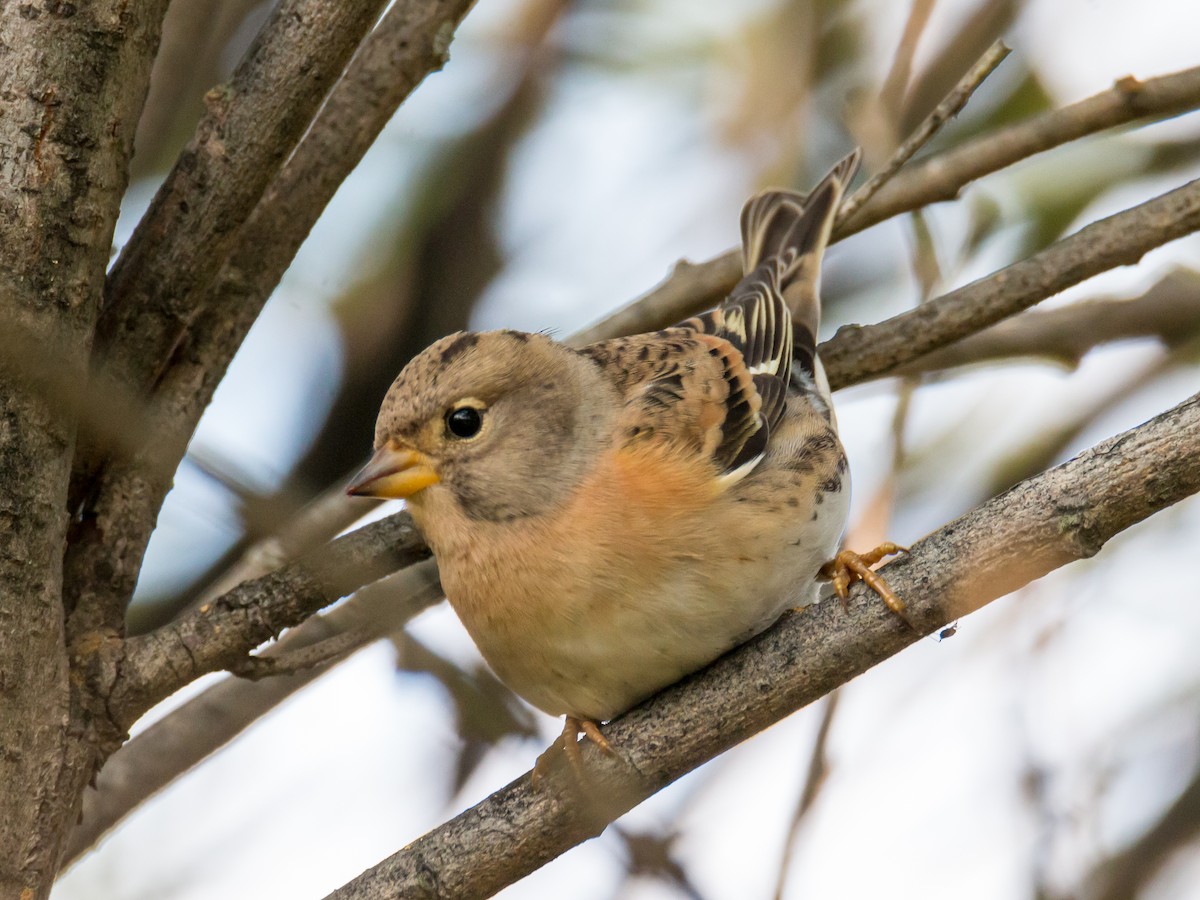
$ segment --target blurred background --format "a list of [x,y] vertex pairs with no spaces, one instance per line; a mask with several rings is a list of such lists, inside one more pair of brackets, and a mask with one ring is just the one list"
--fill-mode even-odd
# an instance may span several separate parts
[[[752,191],[770,184],[804,188],[856,144],[874,169],[997,36],[1015,50],[930,149],[1093,95],[1127,74],[1145,78],[1200,64],[1200,10],[1192,0],[771,0],[704,4],[679,0],[480,0],[452,44],[450,65],[417,90],[331,204],[243,347],[201,425],[159,521],[130,621],[147,629],[195,598],[256,538],[254,512],[273,502],[301,503],[343,480],[368,454],[378,402],[405,360],[439,336],[463,327],[547,330],[564,337],[652,287],[678,259],[704,260],[736,244],[739,206]],[[1200,502],[1193,498],[1118,537],[1097,558],[1063,569],[925,641],[663,791],[607,831],[502,894],[513,897],[1200,897],[1200,590],[1191,564],[1200,545]],[[528,769],[561,724],[503,696],[445,603],[416,618],[403,638],[373,645],[309,685],[142,808],[60,880],[55,898],[319,897]],[[1094,344],[1084,317],[1028,356],[851,388],[835,397],[856,487],[850,544],[861,549],[884,537],[907,544],[1010,485],[1178,402],[1200,387],[1200,238],[1189,237],[1044,303],[1047,308],[1126,297],[1194,315],[1147,337]],[[1027,255],[1086,224],[1200,176],[1200,114],[1075,142],[972,185],[959,201],[893,220],[835,246],[825,266],[825,337],[846,322],[876,322]],[[201,114],[203,91],[228,76],[270,7],[246,0],[174,0],[116,242],[125,241]]]

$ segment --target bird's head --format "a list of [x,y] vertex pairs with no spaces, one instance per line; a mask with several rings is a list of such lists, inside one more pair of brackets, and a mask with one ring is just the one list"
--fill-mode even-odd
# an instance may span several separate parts
[[412,359],[386,393],[376,425],[374,457],[352,482],[349,494],[409,500],[415,514],[434,497],[474,520],[506,521],[533,515],[554,507],[586,473],[610,432],[615,389],[605,382],[593,362],[544,335],[512,331],[460,332],[443,338]]

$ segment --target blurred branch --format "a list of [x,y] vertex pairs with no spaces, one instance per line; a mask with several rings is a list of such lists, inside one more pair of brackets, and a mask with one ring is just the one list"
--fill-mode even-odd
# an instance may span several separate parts
[[800,829],[826,781],[829,770],[829,764],[827,751],[828,739],[841,695],[840,689],[835,689],[829,693],[823,706],[821,718],[810,756],[803,788],[788,828],[774,896],[778,900],[782,900],[783,893],[795,854],[795,843]]
[[1200,773],[1197,773],[1157,822],[1140,837],[1122,851],[1105,860],[1093,870],[1087,879],[1081,896],[1087,900],[1122,900],[1143,895],[1142,891],[1161,870],[1173,854],[1200,836]]
[[[835,603],[822,603],[784,618],[765,633],[605,726],[606,737],[619,751],[619,759],[606,756],[589,743],[581,747],[590,780],[584,796],[569,770],[550,773],[549,783],[534,791],[528,773],[329,895],[342,900],[436,892],[439,896],[486,896],[515,881],[599,832],[612,820],[689,771],[920,639],[860,584],[852,594],[848,613]],[[1066,563],[1096,554],[1111,536],[1200,490],[1200,394],[986,503],[912,546],[912,554],[885,567],[890,585],[910,603],[909,611],[921,634],[928,634]]]
[[879,93],[879,107],[887,116],[894,130],[900,111],[903,96],[910,80],[916,51],[936,4],[936,0],[913,0],[892,64],[882,83]]
[[1200,273],[1177,269],[1166,276],[1139,297],[1130,299],[1103,298],[1084,301],[1049,310],[1033,310],[1010,319],[919,358],[895,370],[895,374],[928,373],[991,361],[1036,358],[1074,369],[1093,348],[1105,343],[1141,337],[1155,337],[1166,346],[1175,345],[1200,331]]
[[[1069,142],[1123,124],[1168,118],[1200,107],[1200,67],[1140,82],[1130,76],[1117,82],[1113,88],[1085,100],[971,140],[955,148],[932,156],[896,174],[855,217],[835,227],[833,241],[838,241],[896,215],[937,202],[955,199],[966,184],[1030,157]],[[742,275],[740,251],[732,250],[704,263],[679,262],[665,281],[581,334],[579,343],[590,343],[613,333],[628,334],[654,330],[680,320],[722,300]]]
[[[254,681],[231,677],[214,685],[163,717],[114,753],[96,777],[95,790],[85,792],[80,821],[71,834],[63,864],[64,868],[88,850],[128,813],[238,735],[261,716],[333,666],[336,660],[306,671]],[[441,597],[435,567],[431,562],[409,567],[356,593],[348,602],[289,630],[277,643],[263,651],[262,659],[277,659],[349,633],[358,635],[357,645],[346,654],[397,628]]]

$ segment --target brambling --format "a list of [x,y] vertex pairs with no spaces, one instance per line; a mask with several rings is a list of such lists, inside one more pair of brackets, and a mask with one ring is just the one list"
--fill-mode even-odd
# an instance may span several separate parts
[[604,341],[576,350],[542,335],[514,331],[462,332],[441,339],[409,362],[386,394],[375,429],[375,455],[350,486],[350,494],[403,499],[436,557],[447,597],[496,674],[520,696],[551,715],[567,716],[561,743],[578,770],[578,733],[611,751],[598,726],[767,628],[785,611],[813,601],[821,577],[834,579],[839,595],[881,555],[835,554],[847,518],[849,472],[815,342],[820,312],[818,289],[821,260],[845,186],[859,165],[857,150],[834,168],[809,195],[769,190],[749,200],[741,216],[745,276],[718,308],[661,331]]

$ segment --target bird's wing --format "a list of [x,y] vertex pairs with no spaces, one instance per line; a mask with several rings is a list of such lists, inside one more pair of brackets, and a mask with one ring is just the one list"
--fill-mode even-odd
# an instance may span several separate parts
[[750,199],[741,213],[745,275],[722,305],[663,331],[596,343],[582,350],[608,373],[626,400],[619,442],[663,440],[711,457],[723,482],[730,485],[749,473],[765,454],[770,434],[785,413],[794,352],[804,384],[815,381],[815,338],[819,315],[818,291],[820,264],[845,187],[858,167],[859,155],[857,150],[843,160],[807,195],[786,191],[767,191]]
[[619,441],[624,444],[651,441],[665,442],[710,458],[720,479],[732,484],[753,469],[765,451],[771,428],[784,413],[791,356],[791,327],[787,311],[777,292],[764,285],[761,291],[746,291],[716,309],[663,331],[597,343],[581,350],[608,374],[626,400],[619,424]]

